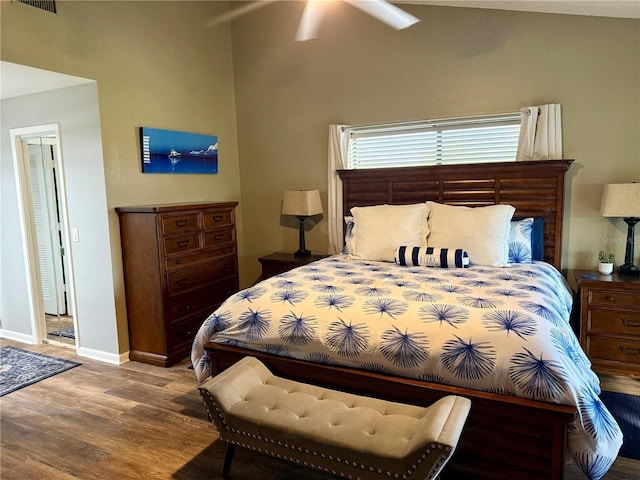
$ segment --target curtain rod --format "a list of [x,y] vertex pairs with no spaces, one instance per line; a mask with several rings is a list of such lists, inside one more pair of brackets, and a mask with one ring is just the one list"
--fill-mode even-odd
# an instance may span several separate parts
[[500,117],[503,121],[505,116],[511,116],[519,118],[521,113],[519,112],[509,112],[489,114],[458,117],[449,117],[434,119],[416,120],[401,122],[352,125],[346,125],[352,129],[365,128],[370,128],[385,127],[392,128],[402,126],[409,126],[413,124],[417,125],[430,123],[441,123],[455,121],[463,122],[467,121],[485,119],[490,119],[494,117]]

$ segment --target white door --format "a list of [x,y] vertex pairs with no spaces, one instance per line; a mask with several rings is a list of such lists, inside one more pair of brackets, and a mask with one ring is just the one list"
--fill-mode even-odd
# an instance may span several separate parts
[[55,315],[66,313],[65,291],[62,252],[56,193],[54,167],[54,151],[55,139],[39,138],[31,138],[26,140],[29,157],[32,197],[38,256],[40,268],[42,289],[45,313]]

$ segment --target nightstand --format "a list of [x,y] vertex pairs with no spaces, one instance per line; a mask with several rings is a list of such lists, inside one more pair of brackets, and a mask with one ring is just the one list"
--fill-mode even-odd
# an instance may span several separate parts
[[262,280],[283,273],[292,269],[312,262],[327,257],[327,254],[313,253],[308,256],[297,256],[292,252],[275,252],[258,259],[262,266]]
[[[640,378],[640,277],[619,275],[615,273],[610,275],[598,275],[595,271],[577,269],[568,271],[568,281],[578,294],[580,326],[580,343],[592,363],[594,372],[605,373]],[[583,278],[584,274],[597,275],[595,279]]]

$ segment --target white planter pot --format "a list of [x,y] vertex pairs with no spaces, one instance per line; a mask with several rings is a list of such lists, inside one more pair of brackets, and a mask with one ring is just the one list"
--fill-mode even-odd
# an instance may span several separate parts
[[602,274],[603,274],[607,275],[612,273],[613,271],[613,263],[599,263],[598,271]]

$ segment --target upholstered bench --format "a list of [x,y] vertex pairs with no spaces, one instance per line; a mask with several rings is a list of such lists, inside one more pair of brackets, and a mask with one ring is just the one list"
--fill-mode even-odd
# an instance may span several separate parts
[[457,396],[446,396],[428,407],[420,407],[355,395],[310,385],[275,376],[255,357],[246,357],[206,382],[199,388],[209,415],[221,439],[228,444],[222,476],[227,479],[236,444],[257,451],[346,478],[361,479],[431,479],[437,476],[453,453],[463,429],[471,404],[470,400]]

